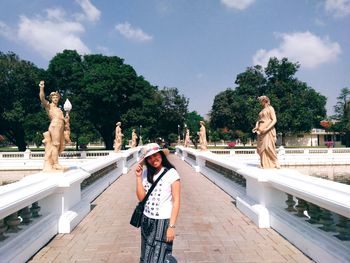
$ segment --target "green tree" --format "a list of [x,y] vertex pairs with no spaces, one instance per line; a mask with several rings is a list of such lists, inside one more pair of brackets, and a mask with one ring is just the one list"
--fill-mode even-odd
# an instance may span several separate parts
[[75,138],[78,146],[80,137],[83,140],[91,140],[98,137],[102,137],[105,143],[107,149],[113,149],[115,125],[117,121],[122,121],[122,127],[128,130],[132,127],[143,125],[142,134],[143,138],[148,137],[148,134],[154,134],[156,130],[157,116],[160,112],[161,98],[156,88],[148,83],[142,76],[138,76],[133,68],[129,65],[124,64],[124,60],[116,56],[106,56],[95,54],[80,56],[76,51],[66,50],[61,53],[57,54],[50,62],[48,70],[49,78],[53,86],[55,86],[65,98],[68,97],[72,103],[73,107],[71,114],[71,126],[73,141]]
[[300,66],[298,63],[291,63],[285,58],[279,60],[276,58],[271,58],[265,71],[267,79],[267,84],[266,95],[270,98],[277,115],[277,122],[276,129],[284,134],[294,134],[304,132],[309,132],[314,127],[319,126],[319,122],[326,116],[326,111],[325,107],[326,103],[326,97],[317,92],[305,83],[300,81],[294,76]]
[[[124,64],[123,59],[116,56],[110,57],[99,55],[86,55],[84,58],[84,76],[82,94],[83,101],[86,101],[86,109],[87,117],[99,132],[104,140],[107,149],[113,149],[113,133],[116,121],[121,121],[123,126],[135,126],[135,121],[128,118],[133,117],[138,121],[143,120],[143,127],[152,127],[153,122],[156,120],[157,108],[159,109],[159,98],[156,87],[152,86],[141,77],[138,77],[134,69],[129,65]],[[147,132],[147,128],[142,131]]]
[[190,138],[195,148],[197,148],[198,140],[199,139],[198,132],[200,127],[199,123],[200,121],[204,121],[204,118],[195,111],[193,111],[186,114],[185,122],[186,126],[190,131]]
[[65,50],[61,53],[58,53],[50,62],[47,72],[48,78],[48,88],[58,90],[62,96],[61,103],[63,103],[68,98],[71,102],[73,106],[70,116],[71,140],[76,143],[76,149],[78,150],[79,145],[83,145],[97,139],[101,136],[87,117],[87,109],[88,102],[84,100],[82,91],[83,91],[84,68],[83,59],[75,50]]
[[215,128],[219,128],[226,127],[233,128],[234,124],[235,114],[234,106],[235,102],[235,91],[231,89],[228,89],[224,91],[215,96],[214,100],[210,114],[210,121],[211,127]]
[[178,135],[174,133],[171,133],[169,134],[167,140],[168,138],[169,143],[176,143],[177,141]]
[[[38,96],[39,90],[38,86],[39,80],[44,74],[44,71],[38,68],[30,62],[22,60],[15,54],[11,52],[7,54],[0,52],[0,134],[5,135],[8,140],[17,146],[20,151],[25,151],[27,143],[26,142],[26,131],[25,127],[29,125],[29,122],[35,122],[36,120],[35,116],[41,109],[40,102]],[[33,131],[29,137],[31,140],[34,138],[35,132]],[[37,121],[36,125],[41,125]],[[36,130],[34,125],[33,130]]]
[[215,97],[211,113],[211,126],[215,129],[222,128],[226,128],[230,130],[239,129],[246,132],[250,132],[252,128],[251,125],[256,121],[256,113],[259,108],[256,103],[256,99],[259,94],[264,94],[266,87],[266,81],[263,70],[261,66],[257,66],[253,67],[249,67],[245,72],[238,74],[235,83],[237,85],[236,89],[228,89],[220,93]]
[[215,147],[217,142],[218,141],[220,140],[219,132],[217,131],[215,131],[211,133],[211,139],[214,143]]
[[332,125],[333,130],[345,134],[344,141],[344,145],[345,143],[346,147],[350,147],[350,89],[346,87],[342,89],[341,90],[340,94],[337,98],[337,104],[334,106],[335,114],[334,118],[338,121],[336,124]]
[[188,111],[188,99],[184,95],[180,95],[177,88],[168,88],[166,87],[159,91],[160,93],[162,103],[161,104],[161,108],[158,120],[158,130],[157,135],[160,137],[167,138],[170,133],[178,134],[183,128],[183,123],[185,122],[185,118]]
[[[325,117],[326,113],[325,106],[326,102],[326,98],[307,85],[306,83],[298,80],[295,75],[299,68],[299,64],[289,62],[287,58],[279,60],[276,58],[271,58],[267,66],[264,70],[259,66],[251,67],[244,72],[238,75],[236,81],[237,86],[234,90],[229,89],[217,95],[214,101],[211,113],[211,121],[213,128],[228,128],[231,130],[240,130],[244,133],[251,134],[251,130],[255,123],[258,113],[261,109],[257,99],[258,96],[265,95],[269,97],[272,105],[275,109],[277,117],[277,131],[286,134],[305,132],[309,132],[312,127],[317,127],[320,121]],[[223,114],[219,111],[223,109],[225,110]]]

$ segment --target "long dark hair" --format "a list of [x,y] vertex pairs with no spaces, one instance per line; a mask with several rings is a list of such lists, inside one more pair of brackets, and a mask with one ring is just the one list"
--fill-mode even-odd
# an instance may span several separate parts
[[[147,162],[147,157],[144,162],[147,168],[147,181],[152,184],[153,184],[153,177],[156,173],[156,169]],[[172,168],[176,169],[175,168],[169,161],[163,151],[159,151],[160,154],[162,158],[162,162],[161,163],[163,167],[169,170]]]

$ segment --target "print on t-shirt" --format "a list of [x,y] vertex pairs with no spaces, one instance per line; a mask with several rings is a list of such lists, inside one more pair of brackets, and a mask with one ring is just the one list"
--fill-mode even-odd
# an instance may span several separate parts
[[[147,217],[151,218],[160,219],[170,218],[171,215],[172,203],[171,187],[172,183],[179,179],[179,175],[175,169],[171,169],[165,173],[156,186],[149,197],[146,203],[144,213]],[[152,185],[147,181],[147,171],[143,171],[142,180],[143,186],[146,192],[148,192]],[[153,180],[156,181],[159,176],[163,172],[164,168],[162,168],[161,171],[154,176]]]

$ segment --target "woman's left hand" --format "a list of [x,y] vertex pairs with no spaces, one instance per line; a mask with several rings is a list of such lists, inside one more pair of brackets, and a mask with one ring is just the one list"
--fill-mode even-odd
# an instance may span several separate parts
[[174,240],[175,236],[175,232],[174,228],[169,228],[167,229],[166,238],[166,242],[172,242]]

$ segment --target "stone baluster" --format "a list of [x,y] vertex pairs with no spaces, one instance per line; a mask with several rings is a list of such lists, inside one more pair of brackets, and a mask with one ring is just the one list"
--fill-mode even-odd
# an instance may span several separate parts
[[5,224],[4,219],[0,219],[0,242],[6,239],[7,237],[3,234],[6,232],[7,228],[7,226]]
[[239,185],[240,185],[244,187],[246,187],[246,181],[244,177],[239,174],[237,174],[238,180]]
[[28,224],[32,221],[31,218],[32,214],[29,208],[30,207],[26,207],[22,209],[19,212],[19,214],[23,220],[22,223],[23,224],[27,225]]
[[298,203],[295,207],[297,211],[297,213],[295,215],[299,217],[306,217],[304,213],[305,210],[307,210],[307,202],[304,200],[300,198],[298,198],[297,197]]
[[310,217],[311,218],[306,221],[312,224],[318,224],[321,222],[319,222],[321,214],[321,210],[320,207],[312,203],[309,203],[308,201],[308,214]]
[[339,221],[337,225],[336,223],[336,229],[339,234],[335,236],[339,239],[343,241],[349,241],[350,239],[350,219],[346,217],[339,215]]
[[287,210],[289,212],[295,212],[297,211],[294,207],[296,203],[294,200],[293,196],[289,194],[287,194],[287,200],[284,202],[287,204],[287,208],[284,209]]
[[333,231],[335,231],[335,223],[332,214],[329,210],[322,208],[321,209],[321,213],[319,223],[323,225],[324,226],[318,227],[321,229],[328,232]]
[[5,221],[8,227],[9,227],[8,232],[9,233],[16,233],[21,229],[17,226],[21,223],[21,219],[19,217],[17,212],[16,212],[6,217]]
[[38,202],[34,202],[31,207],[30,210],[32,214],[32,217],[35,218],[42,216],[39,213],[39,212],[41,209],[41,208],[38,204]]
[[241,185],[241,181],[239,175],[233,171],[231,175],[232,180],[236,183],[240,185]]

